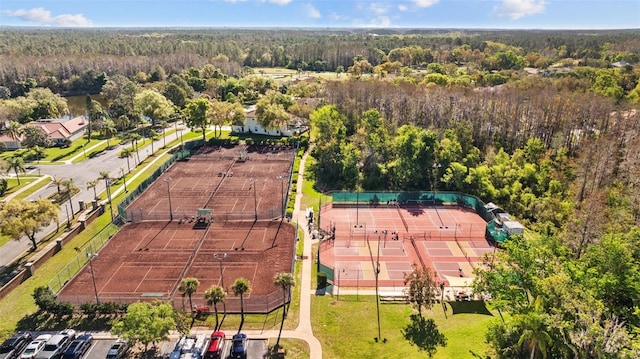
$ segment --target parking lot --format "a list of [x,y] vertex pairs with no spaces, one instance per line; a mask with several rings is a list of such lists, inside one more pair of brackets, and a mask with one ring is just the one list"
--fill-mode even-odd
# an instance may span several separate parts
[[[98,335],[94,339],[92,344],[82,357],[90,359],[99,359],[106,358],[107,353],[112,345],[116,342],[117,338],[102,338]],[[267,339],[247,339],[247,359],[262,359],[267,351]],[[162,342],[158,344],[158,354],[155,358],[168,358],[176,346],[177,338],[172,340]],[[231,342],[229,335],[224,343],[223,352],[223,358],[230,358]],[[39,335],[44,334],[56,334],[56,331],[35,331],[31,332],[33,339]],[[133,352],[129,349],[127,358],[134,358]],[[78,332],[77,335],[83,334],[83,332]],[[212,333],[206,333],[207,337]],[[232,333],[227,334],[232,335]]]

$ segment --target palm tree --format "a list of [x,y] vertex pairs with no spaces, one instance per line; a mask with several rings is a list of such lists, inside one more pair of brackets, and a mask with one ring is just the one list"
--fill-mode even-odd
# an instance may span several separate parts
[[[219,321],[218,316],[217,303],[224,303],[226,299],[227,294],[224,289],[216,285],[212,285],[209,289],[205,291],[204,295],[207,305],[213,305],[215,314],[216,322],[215,330],[219,330]],[[226,309],[225,314],[226,316]]]
[[126,158],[127,162],[128,172],[129,174],[131,172],[129,158],[132,157],[133,153],[133,149],[128,147],[125,148],[121,150],[123,151],[120,152],[120,156]]
[[277,340],[275,347],[276,351],[278,349],[282,331],[284,323],[288,310],[287,302],[291,303],[290,302],[290,291],[293,286],[295,286],[295,280],[290,273],[283,272],[275,275],[274,280],[274,285],[277,287],[281,287],[283,291],[283,312],[281,324]]
[[241,313],[241,322],[244,323],[244,308],[243,297],[245,293],[249,293],[251,291],[250,282],[246,279],[242,277],[236,279],[234,283],[231,288],[236,296],[240,295]]
[[61,191],[61,188],[59,187],[63,184],[64,180],[62,178],[55,176],[51,178],[51,182],[56,185],[57,189],[57,190],[58,195]]
[[183,278],[177,290],[181,292],[183,297],[186,295],[188,297],[191,310],[193,312],[192,294],[196,292],[200,284],[197,278]]
[[161,128],[162,126],[163,144],[163,148],[166,148],[166,138],[165,129],[168,125],[167,121],[161,121],[160,124]]
[[46,154],[46,149],[40,146],[34,146],[32,149],[34,156],[39,162],[40,160],[40,159],[44,158]]
[[130,139],[133,143],[137,157],[137,162],[139,166],[140,163],[140,158],[139,153],[138,142],[141,138],[142,140],[142,136],[137,133],[131,133],[129,136]]
[[75,216],[72,202],[71,197],[73,191],[76,187],[73,182],[73,178],[69,178],[69,179],[64,181],[63,184],[67,193],[72,215],[72,218],[75,218]]
[[6,163],[7,161],[7,169],[10,170],[14,170],[18,184],[19,186],[20,184],[19,172],[25,173],[26,171],[25,163],[23,158],[19,156],[14,156],[16,157],[11,157],[7,158]]
[[547,357],[547,348],[553,344],[553,340],[548,332],[547,318],[547,314],[543,312],[542,301],[539,296],[533,303],[533,310],[529,311],[528,313],[516,315],[514,319],[516,326],[522,330],[518,343],[519,346],[526,345],[530,351],[530,359],[534,359],[536,355],[536,350],[539,350],[544,359]]
[[149,135],[151,142],[151,155],[153,155],[155,151],[154,150],[154,141],[157,135],[156,131],[152,129],[149,129]]
[[107,148],[110,148],[110,138],[111,138],[115,135],[117,131],[115,125],[115,123],[111,120],[104,120],[102,124],[102,129],[103,135],[107,140]]
[[86,188],[88,189],[93,188],[94,194],[94,199],[98,199],[97,195],[96,188],[99,182],[98,178],[94,180],[88,181],[86,184]]
[[10,121],[6,129],[6,132],[7,136],[14,140],[19,140],[20,137],[23,133],[23,125],[16,121]]
[[113,212],[111,196],[110,183],[110,175],[108,171],[103,171],[101,172],[100,173],[100,179],[103,179],[105,182],[105,186],[107,193],[110,209],[112,222],[113,220]]

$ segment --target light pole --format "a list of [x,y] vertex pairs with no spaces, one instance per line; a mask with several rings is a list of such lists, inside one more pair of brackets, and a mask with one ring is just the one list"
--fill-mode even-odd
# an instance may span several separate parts
[[284,179],[288,176],[284,175],[277,176],[278,179],[281,179],[281,216],[284,217],[285,213],[285,209],[284,190]]
[[257,205],[256,188],[257,182],[254,178],[250,178],[250,183],[253,188],[254,200],[254,221],[257,221],[258,217],[257,212]]
[[169,204],[169,211],[170,221],[172,221],[173,220],[172,207],[170,191],[170,183],[172,180],[171,176],[166,178],[162,180],[167,183],[168,198]]
[[224,284],[223,273],[222,261],[227,257],[227,253],[213,253],[213,258],[218,260],[219,261],[219,265],[221,281],[221,286],[223,289],[225,288]]
[[382,340],[381,335],[380,317],[379,296],[379,284],[378,284],[380,269],[379,254],[380,256],[380,234],[378,234],[377,253],[376,266],[374,269],[375,278],[376,292],[376,305],[377,313],[378,335],[378,340]]
[[96,302],[97,305],[99,305],[99,298],[96,284],[94,271],[92,263],[92,260],[98,256],[98,254],[96,253],[87,253],[88,261],[89,261],[90,269],[92,277],[93,284]]

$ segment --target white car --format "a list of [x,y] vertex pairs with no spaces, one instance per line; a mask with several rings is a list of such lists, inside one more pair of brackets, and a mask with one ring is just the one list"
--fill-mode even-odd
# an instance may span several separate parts
[[22,359],[33,359],[43,348],[46,342],[52,335],[41,335],[30,343],[24,350],[21,354],[19,358]]

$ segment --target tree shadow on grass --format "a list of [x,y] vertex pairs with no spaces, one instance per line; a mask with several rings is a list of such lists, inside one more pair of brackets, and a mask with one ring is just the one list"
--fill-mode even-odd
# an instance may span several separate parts
[[111,328],[114,318],[111,316],[87,316],[83,315],[63,316],[62,317],[40,311],[26,315],[17,322],[17,330],[41,331],[56,330],[62,330],[68,328],[73,328],[79,331],[107,331]]
[[438,345],[443,347],[447,345],[447,340],[444,334],[439,331],[433,319],[427,319],[417,314],[413,314],[410,316],[411,322],[404,328],[401,331],[405,339],[409,341],[411,345],[417,346],[419,350],[426,352],[428,357],[430,358],[436,353]]

